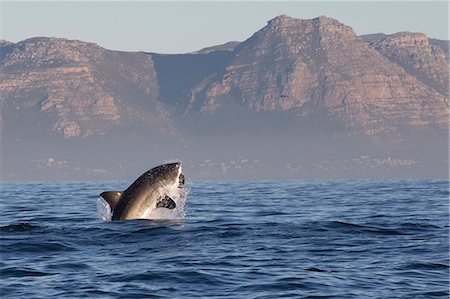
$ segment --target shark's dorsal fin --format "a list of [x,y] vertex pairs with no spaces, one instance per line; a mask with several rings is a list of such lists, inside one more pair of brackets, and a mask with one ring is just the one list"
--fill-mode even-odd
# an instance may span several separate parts
[[156,208],[163,208],[174,209],[176,206],[176,204],[173,199],[172,200],[169,196],[165,195],[164,197],[159,200],[158,201],[156,204]]
[[122,192],[118,191],[105,191],[100,194],[101,197],[107,201],[111,208],[111,211],[114,211],[116,207],[118,202],[120,201],[122,194]]

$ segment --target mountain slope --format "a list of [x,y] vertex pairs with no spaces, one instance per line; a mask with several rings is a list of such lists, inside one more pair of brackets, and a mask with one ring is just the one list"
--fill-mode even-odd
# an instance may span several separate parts
[[[234,57],[221,76],[209,81],[204,88],[196,90],[194,100],[203,101],[200,112],[212,112],[231,99],[241,105],[246,106],[256,111],[271,111],[297,109],[301,115],[314,113],[323,109],[328,116],[340,120],[352,131],[360,131],[370,135],[395,131],[401,127],[416,126],[447,126],[446,97],[407,72],[400,66],[389,61],[356,36],[351,28],[327,17],[321,17],[311,20],[301,20],[280,16],[268,22],[268,25],[237,46],[234,51]],[[449,66],[443,61],[437,62],[443,70]]]
[[95,135],[104,135],[114,127],[121,125],[129,125],[138,121],[164,131],[170,130],[169,120],[164,119],[165,109],[157,100],[159,93],[159,88],[153,63],[151,56],[143,53],[129,53],[106,50],[94,44],[71,40],[51,38],[34,38],[15,44],[8,44],[1,47],[0,83],[3,124],[10,130],[17,128],[18,133],[41,127],[43,131],[51,130],[68,138]]
[[[448,95],[449,85],[449,74],[448,55],[445,50],[429,39],[426,35],[421,33],[402,32],[391,35],[372,39],[369,46],[394,63],[399,65],[409,74],[416,77],[423,83],[432,87],[444,96]],[[447,44],[447,52],[448,50],[448,42]]]

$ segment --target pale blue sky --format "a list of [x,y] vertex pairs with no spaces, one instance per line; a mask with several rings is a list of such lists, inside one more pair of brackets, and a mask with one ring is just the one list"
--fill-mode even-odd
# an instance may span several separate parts
[[308,2],[304,1],[242,2],[238,1],[226,2],[213,1],[193,2],[188,1],[176,2],[169,1],[161,2],[148,1],[80,2],[1,1],[1,38],[15,42],[35,36],[46,36],[61,37],[93,42],[109,49],[132,51],[141,51],[165,53],[184,53],[233,40],[243,41],[264,26],[269,19],[281,14],[286,14],[292,17],[310,19],[320,15],[324,15],[335,18],[353,28],[357,34],[363,34],[383,32],[390,33],[401,31],[423,32],[433,38],[448,39],[448,2],[388,1],[355,1],[351,2],[337,1],[322,1]]

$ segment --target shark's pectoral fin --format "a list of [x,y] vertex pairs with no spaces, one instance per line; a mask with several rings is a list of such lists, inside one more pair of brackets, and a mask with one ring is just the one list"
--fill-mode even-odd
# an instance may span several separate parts
[[116,191],[107,191],[102,193],[101,192],[100,196],[107,201],[110,206],[112,212],[113,211],[114,211],[117,205],[121,198],[122,194],[122,192]]
[[156,204],[156,208],[161,208],[174,209],[176,206],[176,204],[173,199],[172,199],[166,195],[164,197],[159,200]]

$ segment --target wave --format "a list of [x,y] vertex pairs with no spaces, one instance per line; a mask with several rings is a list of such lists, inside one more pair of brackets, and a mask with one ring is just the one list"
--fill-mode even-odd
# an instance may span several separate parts
[[326,224],[325,227],[332,230],[336,230],[342,233],[367,233],[371,234],[394,235],[408,235],[408,231],[399,229],[383,228],[379,227],[370,225],[363,225],[340,221],[331,221]]
[[46,243],[36,243],[20,242],[16,242],[8,245],[1,246],[2,253],[6,253],[17,252],[35,254],[52,253],[59,252],[72,251],[77,250],[73,247],[60,242]]
[[41,228],[40,226],[28,223],[15,223],[17,224],[13,224],[2,226],[0,226],[0,232],[9,232],[7,233],[15,232],[13,233],[27,232]]
[[399,270],[447,270],[449,269],[449,265],[439,263],[425,262],[413,262],[407,264],[402,267],[399,268]]
[[13,267],[9,268],[3,269],[1,271],[1,276],[4,277],[31,277],[53,275],[53,273],[48,273],[34,270],[29,268],[24,268]]
[[[0,264],[2,279],[0,286],[2,298],[28,298],[39,297],[78,298],[82,297],[141,298],[153,295],[159,298],[303,298],[307,297],[358,298],[448,298],[448,198],[430,196],[429,184],[424,186],[421,198],[398,189],[399,183],[384,183],[393,187],[382,196],[371,197],[372,183],[344,183],[324,184],[295,182],[263,184],[255,188],[247,183],[203,183],[199,188],[196,184],[189,196],[188,217],[181,219],[146,219],[108,222],[100,221],[94,205],[100,190],[122,190],[124,183],[114,185],[106,183],[64,184],[59,189],[49,186],[49,200],[39,201],[33,210],[28,209],[30,197],[5,202],[7,209],[0,227]],[[346,197],[335,190],[354,191],[356,186],[371,187],[359,195]],[[21,191],[22,185],[6,194],[6,198],[14,198],[16,192]],[[294,195],[277,190],[299,188]]]

